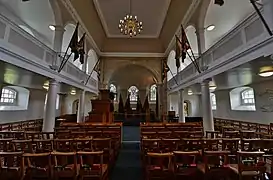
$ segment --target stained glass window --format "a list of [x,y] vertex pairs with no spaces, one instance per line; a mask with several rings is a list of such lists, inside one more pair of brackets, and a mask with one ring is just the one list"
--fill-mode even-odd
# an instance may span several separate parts
[[139,90],[138,89],[136,86],[131,86],[128,90],[130,96],[128,97],[130,97],[130,101],[137,101],[138,93]]
[[110,89],[109,87],[110,91],[111,92],[115,93],[115,97],[114,100],[116,100],[116,96],[117,90],[115,85],[114,84],[110,84]]
[[16,102],[17,92],[15,90],[8,88],[3,88],[2,91],[1,98],[0,102],[2,103],[9,104],[15,104]]
[[155,84],[151,86],[150,91],[150,101],[156,101],[156,96],[157,88]]

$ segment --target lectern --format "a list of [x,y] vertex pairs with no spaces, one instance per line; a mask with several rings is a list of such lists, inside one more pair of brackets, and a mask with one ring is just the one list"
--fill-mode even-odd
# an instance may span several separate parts
[[88,122],[103,123],[112,123],[113,121],[113,112],[111,112],[111,100],[109,99],[109,95],[110,91],[107,89],[101,89],[99,93],[99,98],[95,100],[91,100],[92,109],[90,113],[89,111],[89,118]]

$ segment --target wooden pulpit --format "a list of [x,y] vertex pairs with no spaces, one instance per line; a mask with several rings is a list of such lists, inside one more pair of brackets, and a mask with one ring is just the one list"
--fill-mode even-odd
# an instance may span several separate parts
[[89,118],[88,122],[103,123],[112,123],[113,121],[113,114],[110,107],[111,105],[111,101],[109,98],[109,93],[110,91],[106,89],[102,89],[104,90],[100,90],[99,99],[93,100],[91,100],[92,109],[90,113],[89,111]]

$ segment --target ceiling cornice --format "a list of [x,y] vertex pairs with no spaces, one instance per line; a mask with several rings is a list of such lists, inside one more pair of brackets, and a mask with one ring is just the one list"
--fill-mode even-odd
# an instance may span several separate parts
[[[125,57],[167,57],[169,53],[174,45],[175,36],[173,37],[164,53],[134,53],[136,52],[131,53],[119,52],[115,53],[107,52],[101,52],[101,51],[94,40],[86,27],[75,9],[70,1],[71,0],[61,0],[61,1],[71,15],[75,22],[79,22],[80,24],[80,29],[81,27],[85,33],[86,31],[87,37],[87,38],[98,55],[99,56],[112,56],[113,58],[113,54],[116,57]],[[190,6],[183,19],[181,23],[183,25],[187,24],[193,14],[198,7],[201,1],[199,0],[193,0],[193,2]],[[179,25],[175,34],[178,34],[181,30]]]
[[[119,35],[113,35],[109,32],[107,24],[100,7],[98,0],[93,0],[94,4],[100,19],[103,27],[105,31],[107,38],[129,38],[121,34]],[[164,6],[164,9],[160,15],[163,17],[159,19],[163,20],[162,21],[161,23],[161,27],[160,27],[155,35],[141,35],[133,37],[135,38],[159,38],[161,31],[162,27],[163,29],[164,21],[165,19],[168,11],[169,5],[170,7],[171,0],[165,0],[166,2],[166,6]]]
[[116,53],[101,53],[101,56],[106,57],[146,57],[151,58],[149,57],[155,58],[159,57],[161,58],[165,57],[165,54],[163,53],[130,53],[122,52],[118,52]]

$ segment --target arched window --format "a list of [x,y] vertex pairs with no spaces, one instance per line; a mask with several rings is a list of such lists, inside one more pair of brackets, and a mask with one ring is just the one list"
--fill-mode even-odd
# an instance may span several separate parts
[[12,105],[16,104],[17,92],[14,90],[10,88],[3,88],[2,91],[1,98],[0,102],[4,104],[12,104]]
[[151,86],[150,91],[150,101],[156,101],[156,100],[157,86],[155,84]]
[[130,97],[130,101],[137,101],[138,93],[139,90],[138,89],[136,86],[131,86],[128,90],[130,96],[128,97]]
[[116,93],[115,94],[115,96],[114,100],[116,100],[116,96],[117,90],[115,85],[114,84],[110,84],[110,89],[109,87],[110,92]]
[[244,105],[251,105],[255,104],[254,93],[253,89],[252,88],[248,88],[248,89],[242,91],[241,94],[241,104]]
[[256,111],[255,100],[254,92],[253,88],[249,87],[239,87],[232,89],[229,94],[230,100],[231,110],[240,111]]
[[215,110],[216,110],[216,95],[214,93],[210,93],[211,105],[212,109]]

